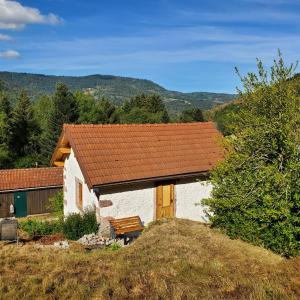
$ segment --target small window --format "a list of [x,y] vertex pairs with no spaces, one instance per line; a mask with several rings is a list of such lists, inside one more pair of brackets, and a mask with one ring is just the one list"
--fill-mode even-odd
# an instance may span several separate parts
[[83,189],[82,182],[80,180],[76,179],[76,201],[77,207],[81,210],[83,210]]

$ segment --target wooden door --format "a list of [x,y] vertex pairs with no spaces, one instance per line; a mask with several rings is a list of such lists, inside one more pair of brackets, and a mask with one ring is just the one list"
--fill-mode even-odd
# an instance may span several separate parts
[[27,215],[27,197],[26,192],[15,192],[14,195],[14,200],[15,216],[18,217],[26,217]]
[[174,217],[175,212],[174,211],[174,184],[172,183],[162,183],[157,186],[156,191],[156,219],[166,218],[170,218]]

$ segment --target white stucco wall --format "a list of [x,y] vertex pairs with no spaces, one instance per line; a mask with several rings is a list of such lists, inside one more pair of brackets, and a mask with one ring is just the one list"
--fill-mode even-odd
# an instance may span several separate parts
[[[100,211],[101,216],[119,218],[139,215],[144,223],[147,224],[155,219],[156,203],[156,191],[154,183],[150,184],[141,184],[128,187],[119,188],[113,187],[106,190],[100,189],[100,200],[109,200],[113,203],[112,206],[101,208]],[[182,218],[197,221],[207,222],[207,218],[204,212],[205,207],[203,205],[199,205],[202,199],[210,197],[212,186],[210,182],[206,181],[199,181],[195,178],[191,179],[177,180],[175,187],[175,216],[178,218]]]
[[71,213],[80,212],[76,204],[76,178],[82,182],[83,186],[83,208],[96,207],[98,206],[97,198],[93,191],[89,189],[85,182],[84,178],[78,163],[74,155],[74,153],[71,149],[71,153],[65,161],[64,170],[64,214],[67,215]]
[[154,220],[155,202],[155,190],[154,183],[148,183],[146,184],[139,184],[120,187],[100,188],[100,201],[105,200],[110,200],[112,203],[112,205],[108,207],[104,207],[100,208],[100,213],[101,217],[112,217],[116,218],[129,217],[137,215],[139,216],[144,224],[146,224]]
[[195,205],[200,204],[201,200],[205,198],[209,198],[212,190],[212,184],[208,181],[197,181],[197,179],[187,179],[183,180],[178,180],[175,188],[176,208],[176,217],[179,218],[190,219],[190,220],[206,222],[208,221],[206,216],[204,212],[205,207],[202,205]]

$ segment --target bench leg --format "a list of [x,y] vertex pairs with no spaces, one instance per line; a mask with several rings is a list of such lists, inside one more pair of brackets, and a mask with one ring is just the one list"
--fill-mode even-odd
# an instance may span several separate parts
[[130,236],[124,235],[124,245],[128,245],[130,243],[134,240],[134,237]]

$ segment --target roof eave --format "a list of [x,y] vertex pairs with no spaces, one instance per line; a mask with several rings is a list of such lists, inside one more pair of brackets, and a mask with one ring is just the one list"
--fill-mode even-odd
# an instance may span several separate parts
[[60,148],[62,143],[65,138],[65,134],[66,130],[65,125],[64,125],[58,141],[56,145],[55,149],[52,155],[50,162],[50,166],[54,166],[54,163],[57,157],[59,149]]
[[155,177],[151,177],[147,178],[139,179],[124,181],[115,182],[100,184],[92,185],[92,188],[110,187],[115,186],[127,185],[131,184],[142,183],[157,181],[170,180],[181,179],[199,176],[202,177],[206,177],[210,175],[211,171],[207,170],[208,171],[203,171],[190,173],[180,174],[170,175]]
[[57,185],[43,186],[36,187],[20,188],[10,189],[0,190],[0,194],[10,193],[20,191],[29,191],[47,189],[61,188],[63,187],[62,183],[61,185]]
[[81,161],[79,155],[77,155],[77,151],[75,143],[74,144],[72,140],[72,136],[68,131],[68,127],[73,126],[75,126],[71,124],[64,124],[63,127],[61,134],[55,149],[54,151],[50,162],[51,166],[53,166],[58,154],[59,150],[60,147],[64,146],[67,142],[71,147],[81,170],[85,179],[86,184],[88,185],[89,189],[92,189],[92,184],[84,165]]

